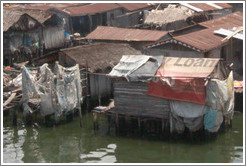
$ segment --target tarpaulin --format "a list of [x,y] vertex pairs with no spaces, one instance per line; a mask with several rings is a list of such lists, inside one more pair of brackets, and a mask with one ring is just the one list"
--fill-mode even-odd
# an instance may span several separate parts
[[134,82],[140,81],[144,82],[150,80],[154,77],[156,72],[162,63],[164,56],[155,56],[150,59],[144,64],[136,70],[127,76],[129,80],[129,81]]
[[217,132],[220,128],[221,125],[223,121],[223,115],[221,111],[217,111],[212,109],[209,107],[207,107],[205,116],[204,117],[204,126],[205,130],[208,130],[210,132]]
[[163,56],[155,56],[157,57],[143,55],[139,56],[140,55],[123,55],[119,63],[115,66],[109,74],[109,76],[114,77],[124,77],[129,81],[145,81],[153,77],[154,77],[155,74],[157,70],[161,64],[163,60]]
[[149,88],[147,94],[152,96],[164,98],[174,100],[191,102],[192,103],[202,104],[204,105],[205,104],[206,94],[206,89],[204,85],[205,81],[201,78],[173,78],[165,78],[156,77],[156,78],[151,80],[149,84]]
[[170,100],[170,106],[171,110],[170,123],[173,124],[169,126],[171,126],[170,129],[171,132],[183,133],[186,126],[190,131],[194,132],[202,128],[203,124],[203,117],[206,112],[206,106],[204,105],[196,104],[188,102],[178,101]]
[[155,78],[150,81],[149,86],[149,91],[146,93],[149,95],[174,100],[183,101],[200,104],[205,105],[206,93],[205,81],[204,78],[208,77],[215,69],[216,65],[218,65],[219,59],[211,58],[186,58],[168,57],[163,58],[163,63],[156,73]]
[[187,102],[180,101],[170,100],[170,105],[171,111],[172,113],[184,118],[195,118],[203,116],[206,112],[206,106],[204,105],[198,104]]
[[163,61],[163,63],[157,72],[156,76],[167,77],[173,77],[178,78],[176,77],[189,78],[205,78],[211,74],[215,68],[219,61],[219,59],[213,58],[191,58],[165,57]]
[[223,115],[232,117],[234,110],[234,91],[233,76],[233,72],[231,71],[228,78],[225,80],[211,79],[207,85],[206,92],[206,105],[210,107],[214,110],[223,112]]

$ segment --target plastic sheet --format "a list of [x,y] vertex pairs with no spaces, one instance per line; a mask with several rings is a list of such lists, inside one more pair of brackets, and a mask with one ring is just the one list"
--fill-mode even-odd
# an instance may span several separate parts
[[214,79],[210,80],[207,86],[206,91],[206,105],[212,108],[213,110],[222,111],[223,115],[226,116],[231,117],[233,116],[234,108],[234,92],[233,77],[232,70],[226,80],[222,80]]
[[22,80],[23,96],[22,98],[24,111],[24,115],[25,115],[34,111],[28,106],[28,102],[32,99],[39,99],[40,103],[40,112],[42,116],[50,115],[54,113],[56,120],[60,120],[59,119],[61,115],[65,115],[74,109],[80,107],[82,90],[81,88],[79,66],[77,65],[73,67],[67,68],[63,67],[56,63],[55,70],[55,74],[48,68],[48,64],[43,64],[40,68],[39,76],[34,79],[24,65],[22,69]]
[[223,121],[223,115],[221,111],[217,111],[212,109],[208,107],[207,108],[206,113],[204,117],[204,126],[205,130],[208,130],[210,132],[217,132],[219,129]]

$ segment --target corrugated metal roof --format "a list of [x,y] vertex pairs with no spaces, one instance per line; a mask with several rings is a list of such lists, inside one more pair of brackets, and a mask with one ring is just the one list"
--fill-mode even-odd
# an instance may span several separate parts
[[92,32],[88,35],[87,34],[86,39],[105,40],[109,40],[128,41],[157,41],[169,33],[165,31],[149,30],[135,29],[121,28],[113,27],[99,26]]
[[153,4],[143,3],[118,3],[119,6],[120,4],[120,6],[125,8],[126,10],[131,11],[142,9],[152,6],[153,6]]
[[113,3],[93,3],[95,4],[90,4],[82,6],[72,7],[70,7],[63,9],[63,13],[64,12],[70,15],[75,16],[85,15],[89,14],[93,14],[100,13],[112,10],[119,8],[121,8],[122,7],[117,4]]
[[219,10],[223,9],[232,8],[232,6],[226,3],[181,3],[181,5],[185,6],[197,12],[203,12],[212,11]]
[[71,7],[74,6],[82,6],[90,3],[33,3],[31,4],[30,4],[19,6],[20,7],[28,9],[32,9],[47,10],[53,8],[55,8],[61,10],[65,8]]
[[213,33],[213,30],[209,29],[205,29],[205,30],[198,31],[183,35],[174,37],[172,38],[174,39],[188,45],[196,48],[204,52],[211,50],[220,46],[221,46],[227,42],[222,42],[223,37],[218,36]]
[[206,26],[204,27],[211,28],[217,28],[215,29],[221,28],[230,29],[234,27],[243,26],[243,13],[241,12],[236,12],[232,13],[228,15],[222,17],[207,21],[199,23],[199,25]]
[[194,50],[198,52],[206,52],[210,50],[214,49],[223,45],[228,42],[226,41],[222,42],[223,37],[218,36],[214,34],[212,29],[206,29],[202,30],[190,33],[184,35],[176,36],[171,39],[169,39],[151,44],[145,46],[145,48],[150,48],[165,44],[172,43],[179,44],[185,47],[187,47]]
[[198,24],[205,27],[207,27],[207,29],[202,30],[190,33],[184,35],[176,36],[171,39],[169,39],[144,46],[144,48],[150,48],[169,43],[176,43],[192,49],[199,52],[205,52],[214,49],[227,43],[227,41],[220,41],[224,38],[214,34],[214,30],[221,28],[227,29],[231,29],[234,27],[242,26],[243,24],[243,16],[241,12],[237,12],[212,20],[206,21]]
[[226,3],[213,3],[220,6],[225,9],[228,8],[233,8],[230,4]]

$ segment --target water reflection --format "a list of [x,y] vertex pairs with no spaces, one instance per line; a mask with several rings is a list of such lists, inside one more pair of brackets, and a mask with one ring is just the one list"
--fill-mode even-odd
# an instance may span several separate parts
[[206,162],[243,162],[243,115],[235,115],[233,123],[233,128],[229,131],[220,134],[216,140],[205,143],[199,143],[193,144],[186,141],[170,142],[158,140],[150,140],[138,138],[124,137],[117,137],[113,135],[107,135],[107,126],[102,125],[99,132],[95,133],[93,130],[92,118],[91,114],[83,118],[83,127],[80,129],[78,118],[73,122],[51,128],[41,127],[35,125],[31,127],[25,127],[24,125],[14,128],[11,124],[5,123],[3,131],[3,161],[6,162],[16,163],[25,162],[41,162],[64,163],[74,162],[78,163],[82,162],[91,163],[111,163],[115,162],[130,163],[164,163],[169,162],[173,163],[186,162],[197,162],[201,163]]
[[108,148],[100,148],[95,151],[90,152],[87,154],[81,154],[80,156],[81,162],[92,163],[97,163],[95,162],[102,163],[113,163],[117,161],[116,157],[115,156],[115,150],[117,146],[116,144],[110,144],[106,147]]

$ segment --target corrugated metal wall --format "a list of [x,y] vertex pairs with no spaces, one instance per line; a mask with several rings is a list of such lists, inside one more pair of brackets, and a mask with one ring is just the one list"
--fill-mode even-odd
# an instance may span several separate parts
[[115,109],[118,113],[135,116],[155,117],[156,118],[169,119],[169,115],[170,109],[169,101],[165,99],[153,97],[146,94],[148,90],[148,85],[147,83],[135,82],[120,81],[118,82],[114,82],[114,95]]
[[43,32],[45,47],[45,49],[49,49],[63,47],[65,42],[65,32],[63,27],[46,27],[48,28],[44,28]]

